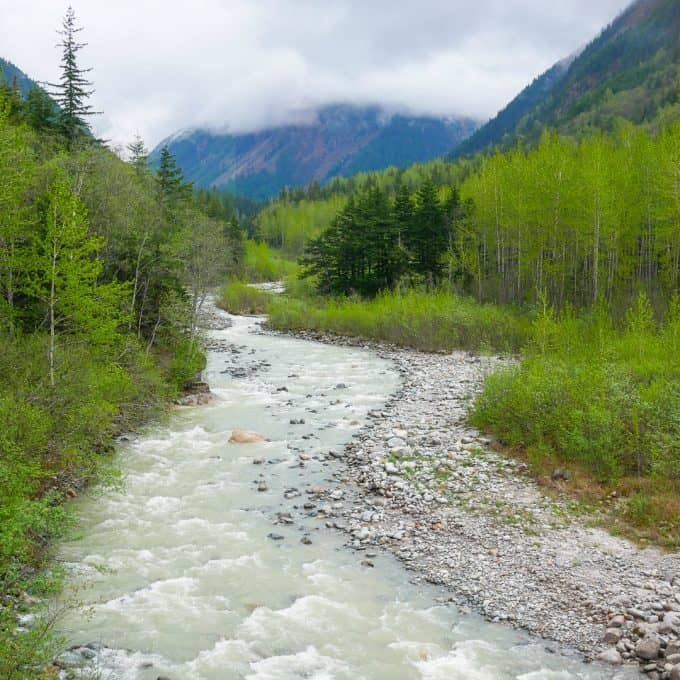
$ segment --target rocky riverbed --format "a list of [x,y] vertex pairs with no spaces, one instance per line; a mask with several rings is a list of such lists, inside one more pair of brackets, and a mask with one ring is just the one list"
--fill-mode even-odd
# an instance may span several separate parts
[[[493,450],[491,440],[466,424],[469,401],[478,393],[488,372],[498,367],[501,360],[460,353],[436,355],[382,346],[370,345],[379,355],[392,361],[402,375],[402,386],[382,410],[370,412],[370,422],[346,448],[332,488],[309,490],[305,509],[316,508],[328,524],[347,532],[350,547],[363,551],[381,547],[392,551],[418,578],[447,587],[460,604],[473,607],[491,620],[509,623],[587,655],[614,664],[637,663],[650,678],[680,680],[680,555],[639,548],[629,542],[587,525],[568,501],[546,496],[528,476],[524,465]],[[332,343],[366,345],[358,340],[302,332],[297,336]]]

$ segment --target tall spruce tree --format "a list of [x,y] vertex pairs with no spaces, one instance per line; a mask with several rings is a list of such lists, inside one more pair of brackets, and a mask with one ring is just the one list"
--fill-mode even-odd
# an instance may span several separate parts
[[77,42],[76,35],[84,29],[77,27],[75,13],[70,5],[62,22],[62,30],[58,31],[62,38],[58,46],[62,48],[61,73],[59,83],[49,83],[52,90],[51,94],[60,106],[59,125],[68,142],[69,148],[73,148],[77,141],[82,139],[91,138],[90,126],[85,119],[97,113],[88,102],[89,97],[94,93],[93,83],[87,79],[86,75],[92,69],[83,69],[78,66],[77,58],[78,52],[84,48],[87,44]]
[[444,212],[438,197],[437,190],[433,181],[428,178],[423,181],[416,195],[416,205],[413,218],[407,237],[407,245],[412,254],[414,271],[422,276],[428,285],[434,285],[442,279],[443,267],[442,256],[446,249],[448,237]]
[[145,174],[148,170],[149,152],[143,140],[139,134],[137,134],[132,142],[126,146],[128,151],[130,164],[134,167],[138,174]]
[[167,146],[164,146],[160,153],[160,160],[157,175],[157,180],[162,217],[166,217],[175,210],[182,199],[190,197],[192,187],[191,183],[185,182],[182,170],[178,167],[175,156],[170,152]]
[[397,226],[397,231],[398,243],[400,247],[403,245],[404,237],[410,230],[413,221],[414,207],[410,192],[407,186],[402,184],[397,191],[395,198],[394,208],[395,218]]

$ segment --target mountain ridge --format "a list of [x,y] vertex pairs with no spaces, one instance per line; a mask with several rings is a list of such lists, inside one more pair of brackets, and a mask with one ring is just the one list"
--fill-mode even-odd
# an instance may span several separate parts
[[592,41],[571,59],[566,70],[560,71],[560,62],[538,77],[491,120],[478,130],[451,155],[456,158],[499,146],[506,149],[521,140],[534,144],[547,127],[566,134],[578,134],[587,129],[612,129],[621,118],[637,124],[654,124],[657,120],[667,118],[675,119],[680,115],[680,3],[676,0],[637,0],[624,10]]
[[6,83],[11,84],[15,79],[23,96],[26,96],[27,94],[33,86],[38,84],[18,67],[10,61],[1,57],[0,58],[0,68],[2,72],[0,76]]
[[390,166],[406,167],[416,162],[425,161],[447,154],[478,127],[478,123],[469,118],[414,116],[389,112],[378,106],[359,107],[347,104],[334,104],[319,109],[313,122],[292,124],[241,134],[218,133],[200,129],[181,131],[161,142],[152,154],[156,158],[162,146],[167,145],[188,179],[200,186],[219,187],[254,198],[265,199],[275,195],[284,187],[306,185],[313,181],[323,183],[335,177],[354,174],[362,171],[381,170]]

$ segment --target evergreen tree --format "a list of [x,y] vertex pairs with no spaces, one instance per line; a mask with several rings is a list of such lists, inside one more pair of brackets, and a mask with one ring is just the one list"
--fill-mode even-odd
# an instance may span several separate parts
[[19,122],[22,116],[24,106],[19,86],[17,81],[16,74],[13,78],[11,83],[7,83],[3,77],[2,69],[0,66],[0,100],[7,115],[10,121],[15,122]]
[[34,129],[41,132],[47,131],[55,126],[56,121],[58,114],[58,110],[53,101],[43,89],[35,85],[28,92],[24,105],[25,118],[28,124]]
[[404,236],[410,231],[413,219],[414,207],[411,195],[406,185],[401,184],[396,194],[394,209],[397,231],[398,242],[399,246],[403,245]]
[[448,245],[448,238],[445,220],[444,211],[439,200],[436,187],[430,178],[424,180],[417,193],[413,220],[407,233],[407,246],[412,254],[414,271],[422,276],[429,285],[434,285],[441,279],[443,271],[442,256]]
[[192,184],[185,182],[183,172],[177,165],[175,156],[170,151],[166,145],[161,149],[159,168],[157,174],[157,182],[162,215],[167,217],[167,213],[172,213],[177,207],[181,200],[191,195]]
[[59,45],[62,49],[61,70],[61,75],[59,83],[51,83],[52,95],[60,106],[59,123],[60,127],[67,140],[69,148],[73,148],[77,140],[91,136],[91,130],[85,118],[97,114],[88,103],[88,99],[94,92],[91,81],[87,79],[86,75],[92,69],[83,69],[78,66],[77,58],[78,52],[84,48],[87,44],[77,42],[76,35],[84,29],[76,26],[75,13],[70,5],[62,23],[62,30],[57,32],[63,37]]
[[132,142],[126,146],[129,153],[129,161],[138,173],[143,175],[148,171],[149,153],[141,136],[137,134]]

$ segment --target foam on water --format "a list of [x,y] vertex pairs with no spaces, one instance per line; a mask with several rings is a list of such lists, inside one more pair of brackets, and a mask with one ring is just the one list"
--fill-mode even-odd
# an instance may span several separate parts
[[[461,616],[454,607],[434,604],[444,593],[432,586],[410,584],[408,573],[386,552],[376,556],[374,570],[361,565],[362,556],[343,548],[345,537],[301,510],[307,487],[326,487],[334,465],[311,457],[341,448],[365,421],[368,410],[378,407],[397,386],[397,377],[388,363],[364,351],[257,334],[257,320],[236,318],[231,328],[211,335],[245,348],[238,353],[211,352],[206,375],[217,398],[207,407],[179,410],[167,424],[121,446],[119,459],[126,488],[75,501],[83,532],[77,540],[62,544],[61,556],[77,582],[87,579],[90,587],[82,593],[91,615],[72,612],[61,626],[73,645],[96,641],[107,645],[96,660],[102,677],[126,680],[153,680],[164,675],[176,680],[290,680],[296,678],[390,680],[445,679],[590,680],[613,677],[608,670],[546,652],[543,646],[508,628],[487,623],[475,616]],[[250,445],[227,444],[232,429],[256,430],[272,441]],[[303,468],[291,465],[300,450],[311,456]],[[246,369],[244,378],[231,378],[233,363]],[[276,524],[280,512],[291,513],[293,524]],[[284,499],[284,490],[298,488],[302,497]],[[299,542],[304,534],[312,538],[311,546]],[[304,425],[292,426],[289,419],[305,419]],[[263,480],[268,488],[263,493],[255,490]],[[252,465],[257,457],[270,463]]]
[[321,655],[312,645],[303,651],[294,654],[271,657],[251,664],[251,672],[246,675],[247,680],[291,680],[295,678],[305,678],[311,680],[339,680],[343,678],[358,680],[364,676],[357,676],[349,665],[337,659]]

